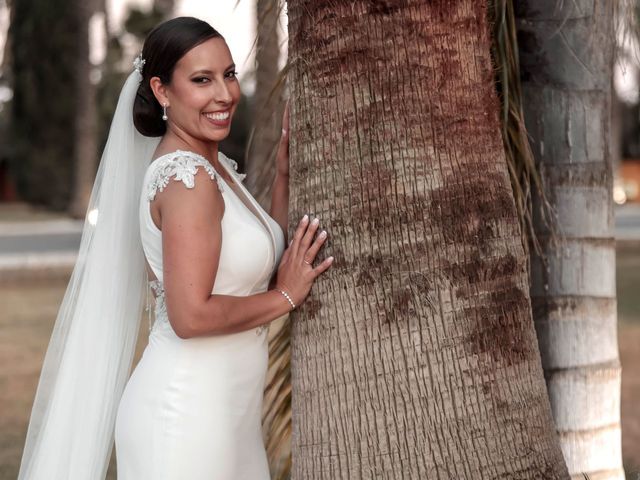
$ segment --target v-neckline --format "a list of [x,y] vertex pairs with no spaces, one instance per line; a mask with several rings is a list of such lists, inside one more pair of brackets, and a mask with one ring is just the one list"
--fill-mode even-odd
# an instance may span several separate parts
[[261,207],[242,183],[237,178],[237,174],[227,162],[232,162],[225,154],[219,151],[217,155],[218,162],[229,176],[232,182],[248,201],[253,208],[249,207],[238,194],[235,189],[231,187],[227,181],[205,157],[195,152],[188,150],[177,150],[172,153],[185,153],[193,155],[206,162],[214,169],[219,177],[245,207],[265,228],[271,240],[274,265],[276,261],[276,241],[275,234],[268,220],[261,211]]

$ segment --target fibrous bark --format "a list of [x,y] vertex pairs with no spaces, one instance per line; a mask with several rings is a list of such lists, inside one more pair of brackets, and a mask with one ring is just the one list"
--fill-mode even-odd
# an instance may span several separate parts
[[607,0],[577,0],[565,3],[553,0],[517,1],[518,30],[526,127],[530,134],[531,144],[547,195],[555,211],[555,222],[559,235],[554,242],[545,223],[538,220],[536,227],[546,258],[532,256],[532,299],[534,316],[554,418],[570,473],[580,479],[585,472],[592,479],[623,479],[620,433],[620,390],[621,372],[618,354],[615,273],[615,252],[610,131],[611,125],[611,84],[614,55],[614,3]]
[[502,144],[490,56],[486,1],[372,1],[334,2],[301,0],[288,2],[290,37],[291,135],[290,222],[294,226],[305,211],[316,213],[329,233],[329,243],[322,255],[334,255],[334,265],[315,283],[312,293],[292,320],[293,478],[558,479],[568,477],[552,421],[531,314],[526,261]]

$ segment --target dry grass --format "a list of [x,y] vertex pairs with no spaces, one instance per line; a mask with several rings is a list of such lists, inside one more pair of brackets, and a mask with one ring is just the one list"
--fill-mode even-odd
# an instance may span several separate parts
[[[29,417],[42,363],[59,306],[65,293],[68,277],[51,281],[42,280],[20,281],[11,285],[3,284],[0,288],[0,352],[0,480],[16,479],[18,471]],[[141,321],[141,327],[134,364],[138,362],[147,340],[148,323]],[[116,479],[115,471],[111,468],[107,479]],[[115,465],[112,457],[112,467]]]

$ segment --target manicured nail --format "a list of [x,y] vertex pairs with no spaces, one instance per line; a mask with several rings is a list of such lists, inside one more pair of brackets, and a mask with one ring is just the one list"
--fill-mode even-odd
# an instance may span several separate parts
[[316,217],[315,217],[312,222],[313,225],[317,225],[319,223],[319,219]]
[[326,259],[331,263],[333,262],[334,258],[335,257],[331,256]]
[[286,129],[282,129],[282,135],[286,135],[287,131]]
[[307,221],[309,217],[308,216],[306,213],[302,218],[302,221],[305,222]]
[[320,232],[319,237],[322,238],[326,237],[327,233],[327,232],[323,230],[324,231]]

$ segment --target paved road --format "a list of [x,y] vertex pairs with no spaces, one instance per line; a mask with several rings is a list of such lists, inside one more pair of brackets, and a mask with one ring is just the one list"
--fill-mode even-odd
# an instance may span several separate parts
[[4,223],[0,225],[0,271],[9,271],[37,269],[45,267],[70,269],[75,262],[80,242],[83,222],[71,220],[56,220],[54,221],[26,222]]
[[80,244],[80,233],[54,233],[35,235],[31,234],[27,235],[22,234],[18,235],[0,236],[0,253],[4,254],[9,253],[13,253],[17,254],[22,253],[37,252],[60,251],[78,251]]
[[615,213],[615,218],[616,238],[619,240],[640,240],[640,205],[634,204],[629,205],[617,206],[614,211]]
[[[72,266],[75,260],[80,243],[83,222],[70,220],[56,220],[53,221],[10,223],[0,224],[0,269],[33,268],[40,266]],[[616,239],[620,241],[631,240],[640,241],[640,205],[615,206],[615,219]]]

